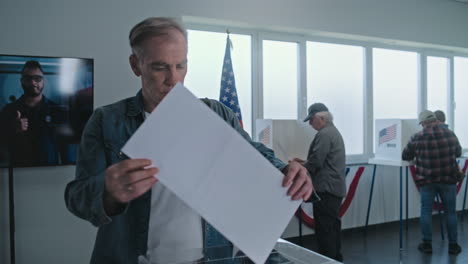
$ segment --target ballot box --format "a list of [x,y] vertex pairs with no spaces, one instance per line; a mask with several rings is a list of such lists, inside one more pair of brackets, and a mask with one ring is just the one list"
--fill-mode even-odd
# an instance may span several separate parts
[[[275,246],[265,263],[268,264],[337,264],[341,263],[312,251],[282,239],[279,238]],[[207,253],[206,255],[214,255],[217,257],[208,259],[205,258],[198,261],[176,263],[179,264],[194,264],[192,263],[201,264],[252,264],[254,263],[246,256],[239,252],[233,255],[226,255],[223,253],[227,252],[232,253],[231,247],[217,247],[215,248],[211,248],[205,249]]]
[[256,133],[254,137],[255,141],[261,142],[270,148],[274,150],[276,156],[285,162],[295,157],[303,159],[307,159],[307,154],[310,144],[315,136],[316,132],[308,123],[297,120],[283,120],[261,119],[256,119]]
[[403,149],[405,148],[412,135],[413,135],[423,128],[418,123],[418,119],[375,119],[375,155],[374,159],[381,160],[400,161]]

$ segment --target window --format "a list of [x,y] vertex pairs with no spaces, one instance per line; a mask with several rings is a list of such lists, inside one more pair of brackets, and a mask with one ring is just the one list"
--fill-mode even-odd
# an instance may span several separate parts
[[275,41],[269,40],[263,40],[263,119],[298,119],[297,106],[298,108],[297,100],[299,83],[298,72],[298,44],[294,42]]
[[[190,30],[188,32],[188,73],[185,80],[185,86],[191,90],[196,96],[202,98],[206,97],[219,100],[222,67],[225,51],[227,34],[224,33]],[[252,90],[251,85],[252,81],[251,56],[251,35],[230,34],[230,38],[232,42],[231,56],[235,78],[236,88],[240,105],[244,128],[250,135],[252,131]]]
[[449,77],[449,61],[447,58],[439,57],[427,57],[427,109],[433,111],[438,110],[442,110],[447,116],[448,110],[449,112],[448,105]]
[[[418,80],[419,74],[418,65],[418,54],[414,52],[373,48],[373,88],[374,98],[373,102],[374,114],[374,119],[413,119],[417,118],[418,114],[417,104],[418,100]],[[375,122],[374,120],[373,128],[375,139]]]
[[418,54],[413,52],[373,48],[373,78],[374,100],[374,119],[387,118],[417,118],[418,114],[417,104],[418,92]]
[[[349,40],[320,36],[320,41],[313,40],[314,36],[282,32],[264,32],[248,29],[242,29],[246,34],[230,34],[234,47],[231,52],[237,90],[245,131],[252,133],[252,118],[302,120],[307,107],[314,102],[322,102],[327,105],[334,116],[334,123],[343,135],[348,155],[355,155],[347,161],[362,161],[372,153],[370,148],[374,143],[374,137],[364,137],[367,131],[373,130],[375,119],[417,119],[420,104],[431,110],[441,110],[445,112],[449,123],[456,133],[465,149],[468,148],[468,125],[465,121],[468,105],[464,100],[468,95],[468,57],[456,52],[448,53],[444,50],[433,49],[431,54],[445,54],[425,56],[426,66],[421,70],[419,63],[423,49],[415,46],[410,47],[405,44],[385,44],[387,48],[378,48],[374,43],[355,39],[352,45]],[[189,30],[188,72],[185,84],[196,96],[219,99],[221,73],[227,36],[224,27],[209,26],[219,32]],[[372,67],[366,67],[366,51],[372,51]],[[374,120],[367,120],[366,109],[371,109]],[[372,74],[370,87],[366,87],[367,73]],[[372,98],[366,97],[365,92],[372,89]],[[452,94],[457,105],[451,105]],[[195,29],[199,29],[203,26],[197,24]],[[261,58],[258,62],[251,58]],[[260,85],[252,88],[252,83]],[[458,54],[458,58],[449,54]],[[253,98],[252,94],[261,96]],[[407,48],[413,51],[402,50]]]
[[316,42],[307,42],[307,106],[316,102],[321,102],[325,104],[333,115],[335,125],[342,134],[345,142],[347,154],[363,154],[364,150],[364,116],[363,112],[364,86],[364,48],[357,46],[342,45]]
[[466,98],[468,98],[468,57],[454,57],[454,96],[456,105],[455,109],[454,122],[454,126],[455,132],[463,148],[468,148],[468,124],[467,120],[468,110],[468,104]]

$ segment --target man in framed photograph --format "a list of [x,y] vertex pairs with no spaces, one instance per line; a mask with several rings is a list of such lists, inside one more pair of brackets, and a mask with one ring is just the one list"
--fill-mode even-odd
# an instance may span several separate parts
[[2,149],[7,149],[10,160],[10,165],[17,167],[36,166],[55,165],[60,162],[59,153],[60,146],[59,141],[60,133],[57,132],[61,125],[66,124],[66,111],[56,103],[47,98],[43,93],[45,85],[44,71],[40,63],[35,60],[30,60],[25,62],[21,71],[21,76],[20,81],[23,92],[22,96],[8,104],[4,107],[0,115],[0,122],[5,129],[1,130],[3,143]]

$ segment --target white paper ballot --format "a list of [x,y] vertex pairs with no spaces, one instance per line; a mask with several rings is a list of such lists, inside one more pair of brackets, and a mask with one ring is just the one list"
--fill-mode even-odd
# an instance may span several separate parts
[[156,177],[168,188],[218,230],[256,263],[264,263],[279,237],[302,201],[292,201],[286,194],[287,188],[281,187],[283,175],[252,146],[214,112],[179,83],[172,90],[157,107],[129,140],[122,150],[131,158],[149,158],[160,170]]

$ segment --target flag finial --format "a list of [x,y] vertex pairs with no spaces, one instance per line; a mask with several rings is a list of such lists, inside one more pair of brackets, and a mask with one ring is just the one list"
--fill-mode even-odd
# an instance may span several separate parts
[[230,49],[233,49],[233,45],[231,40],[230,37],[230,33],[231,33],[229,29],[227,27],[226,30],[227,36],[227,40],[229,43]]

